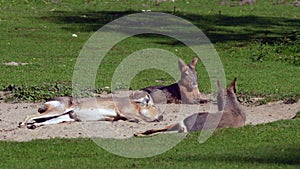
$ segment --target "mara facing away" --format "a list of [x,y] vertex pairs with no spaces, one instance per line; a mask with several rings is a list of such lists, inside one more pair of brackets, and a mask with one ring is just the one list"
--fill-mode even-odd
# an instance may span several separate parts
[[[218,90],[217,101],[219,112],[210,114],[212,118],[211,124],[219,121],[212,121],[215,119],[221,119],[217,125],[212,125],[211,127],[217,126],[217,128],[232,127],[240,127],[245,125],[246,117],[245,112],[242,110],[236,97],[236,77],[229,86],[229,87],[225,89],[218,83]],[[204,126],[206,120],[208,116],[208,112],[203,112],[201,113],[196,113],[189,116],[182,121],[165,127],[166,128],[148,130],[140,133],[136,133],[135,136],[141,136],[148,135],[160,132],[176,131],[181,132],[190,132],[202,130]],[[210,122],[205,128],[207,129],[210,128]]]
[[154,101],[154,103],[164,103],[191,104],[195,104],[204,103],[208,101],[204,99],[201,99],[201,95],[199,90],[198,87],[198,80],[197,73],[195,67],[198,61],[198,57],[195,57],[188,65],[183,62],[179,57],[178,59],[178,63],[179,69],[181,73],[181,79],[178,83],[172,84],[168,86],[153,86],[142,89],[142,91],[149,93],[152,97]]
[[77,99],[70,97],[59,97],[46,102],[43,106],[38,109],[39,114],[33,114],[26,117],[24,121],[19,124],[19,127],[25,127],[33,129],[41,125],[54,124],[65,122],[84,121],[109,121],[124,120],[132,122],[138,122],[141,120],[148,122],[161,121],[163,117],[162,113],[158,107],[153,104],[153,100],[149,94],[139,94],[139,98],[130,99],[126,98],[77,98]]

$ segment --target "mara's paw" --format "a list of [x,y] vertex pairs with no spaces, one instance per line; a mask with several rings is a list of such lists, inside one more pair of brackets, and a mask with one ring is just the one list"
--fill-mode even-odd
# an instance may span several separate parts
[[18,126],[20,128],[25,128],[26,126],[27,125],[23,122],[20,122]]

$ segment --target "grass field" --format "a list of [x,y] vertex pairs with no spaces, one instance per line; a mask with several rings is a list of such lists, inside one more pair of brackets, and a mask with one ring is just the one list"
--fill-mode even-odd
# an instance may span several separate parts
[[[111,1],[81,0],[76,1],[66,0],[48,0],[38,1],[24,0],[17,1],[13,0],[5,1],[0,1],[0,89],[13,91],[13,99],[29,101],[43,100],[56,96],[72,94],[72,88],[71,84],[74,66],[78,55],[82,47],[92,34],[102,26],[120,17],[146,9],[173,14],[188,20],[200,28],[208,37],[214,45],[224,65],[227,80],[231,81],[233,77],[238,77],[238,95],[261,96],[274,100],[291,98],[297,100],[300,96],[300,9],[289,5],[274,5],[270,2],[260,0],[253,6],[240,6],[234,7],[219,5],[218,0],[178,0],[174,2],[166,2],[158,4],[152,1],[144,0]],[[299,133],[300,123],[299,118],[264,125],[252,126],[236,129],[225,129],[218,131],[204,144],[198,144],[197,139],[198,133],[191,134],[182,142],[174,148],[163,154],[155,157],[143,159],[129,159],[113,155],[99,148],[90,139],[64,139],[38,140],[24,143],[8,142],[0,142],[1,155],[0,168],[299,168],[300,137]],[[110,86],[111,78],[114,70],[127,55],[139,50],[149,48],[159,48],[173,52],[187,62],[194,58],[194,53],[186,46],[169,37],[139,35],[127,39],[117,44],[105,57],[99,69],[97,77],[97,92],[101,92],[105,86]],[[137,75],[131,83],[130,89],[137,89],[151,85],[164,84],[169,84],[174,81],[168,74],[154,70],[147,70]],[[199,78],[200,90],[207,93],[211,90],[207,73],[203,65],[199,64],[197,68]],[[29,63],[23,66],[7,66],[3,64],[10,61]],[[77,34],[77,38],[71,36]]]
[[[70,95],[73,70],[79,53],[84,44],[95,31],[105,24],[113,20],[128,14],[139,12],[143,9],[149,9],[160,12],[174,13],[174,6],[176,7],[175,15],[188,20],[200,28],[213,43],[223,63],[227,79],[231,80],[234,76],[239,78],[239,92],[254,96],[268,96],[274,99],[278,99],[299,97],[300,86],[299,88],[300,62],[299,46],[300,42],[299,34],[300,26],[299,21],[300,13],[298,8],[288,5],[274,5],[266,1],[260,1],[254,6],[231,7],[218,4],[218,1],[189,1],[167,2],[156,5],[151,1],[128,1],[124,3],[117,1],[67,1],[60,1],[56,3],[51,1],[9,1],[1,2],[1,16],[0,21],[1,27],[0,54],[2,63],[13,61],[29,63],[25,66],[17,67],[0,65],[0,88],[13,90],[16,98],[23,100],[39,100],[59,95]],[[194,57],[194,53],[187,47],[174,39],[163,36],[151,36],[139,35],[125,40],[117,44],[105,57],[99,68],[96,83],[97,91],[101,91],[103,87],[110,86],[111,78],[114,70],[127,55],[139,50],[149,48],[157,48],[171,51],[188,62]],[[137,89],[151,85],[164,84],[169,84],[174,81],[168,74],[153,69],[139,73],[133,80],[130,89]],[[206,93],[210,92],[210,83],[205,68],[199,64],[198,66],[200,90]],[[77,38],[72,37],[72,34],[78,34]]]
[[99,147],[89,139],[62,139],[40,140],[19,143],[13,142],[0,142],[0,153],[1,159],[0,168],[121,168],[217,168],[299,168],[300,164],[300,144],[299,140],[300,119],[281,121],[266,125],[252,126],[247,126],[243,128],[234,129],[232,128],[216,131],[212,137],[202,144],[198,143],[199,132],[190,134],[180,143],[175,147],[163,154],[153,157],[141,159],[133,159],[117,156],[109,153]]

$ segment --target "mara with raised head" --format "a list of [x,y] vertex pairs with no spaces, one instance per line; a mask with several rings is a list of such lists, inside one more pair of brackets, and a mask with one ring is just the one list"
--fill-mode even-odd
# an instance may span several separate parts
[[[239,103],[236,96],[236,77],[231,83],[228,88],[224,89],[218,82],[218,88],[217,103],[219,111],[215,113],[211,113],[210,116],[211,116],[210,120],[206,125],[205,129],[209,129],[211,120],[211,127],[216,126],[217,128],[234,127],[240,127],[245,125],[246,116]],[[181,122],[170,125],[160,129],[154,129],[148,130],[144,132],[136,133],[135,136],[141,136],[148,135],[160,132],[176,131],[181,132],[190,132],[203,130],[203,128],[209,114],[208,112],[201,112],[190,115],[183,120]],[[218,125],[214,125],[217,121]],[[218,122],[219,118],[221,120]],[[216,119],[216,121],[213,120]]]
[[164,103],[191,104],[195,104],[204,103],[208,101],[206,100],[201,98],[201,96],[200,92],[198,88],[198,80],[197,73],[195,67],[198,61],[198,57],[195,57],[188,65],[182,60],[178,57],[178,66],[181,73],[181,79],[176,83],[172,84],[168,86],[155,86],[147,87],[141,90],[149,93],[152,97],[155,103]]

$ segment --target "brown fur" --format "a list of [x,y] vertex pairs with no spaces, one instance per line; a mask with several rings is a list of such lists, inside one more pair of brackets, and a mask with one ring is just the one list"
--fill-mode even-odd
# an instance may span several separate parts
[[203,99],[201,99],[201,95],[199,90],[198,88],[198,84],[197,73],[195,67],[198,61],[198,57],[196,57],[189,63],[191,64],[186,65],[179,57],[178,61],[178,65],[181,72],[181,79],[178,83],[172,84],[168,86],[153,86],[142,89],[144,91],[148,93],[153,97],[154,103],[171,103],[182,104],[180,103],[187,104],[197,104],[207,102],[207,100]]
[[[218,82],[218,87],[219,89],[217,98],[217,102],[219,110],[217,113],[211,114],[209,119],[217,119],[221,118],[218,124],[214,125],[216,121],[212,121],[204,128],[208,129],[217,126],[217,128],[234,127],[240,127],[245,125],[246,116],[244,111],[242,110],[236,97],[236,77],[232,82],[227,89],[222,88]],[[203,129],[206,120],[209,114],[206,111],[201,113],[196,113],[189,116],[182,121],[182,123],[176,123],[165,127],[161,129],[154,129],[139,133],[134,135],[137,136],[149,135],[154,133],[170,131],[187,132],[198,131]]]
[[[39,114],[33,114],[26,117],[24,121],[19,124],[19,127],[26,127],[29,121],[41,121],[38,119],[44,119],[43,121],[50,119],[56,118],[63,115],[69,114],[70,119],[74,121],[80,121],[101,120],[110,121],[121,120],[125,120],[133,122],[137,122],[141,120],[149,122],[162,120],[162,113],[158,107],[154,105],[151,96],[148,94],[142,95],[138,98],[126,99],[128,98],[77,98],[77,99],[70,97],[60,97],[53,99],[41,106],[38,110]],[[50,101],[54,101],[60,104],[54,104]]]

